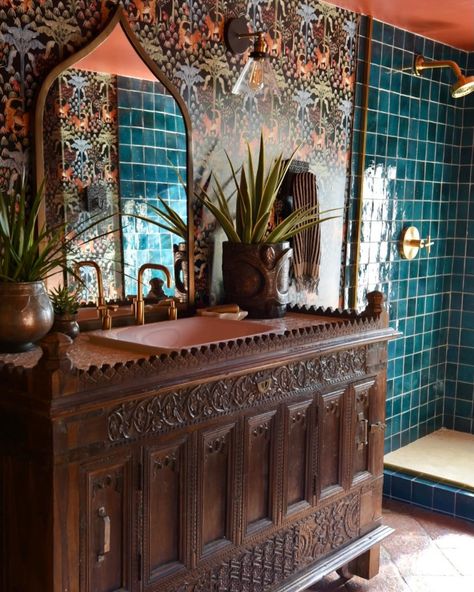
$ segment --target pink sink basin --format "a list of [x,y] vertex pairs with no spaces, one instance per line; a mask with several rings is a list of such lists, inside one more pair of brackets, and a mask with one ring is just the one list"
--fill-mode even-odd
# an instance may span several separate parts
[[[99,314],[98,310],[94,307],[85,307],[78,310],[78,321],[87,321],[92,320],[99,319]],[[128,316],[132,316],[132,309],[130,305],[126,306],[121,306],[114,310],[109,311],[113,319],[114,318]]]
[[130,351],[148,353],[160,353],[172,351],[253,336],[274,331],[270,325],[251,321],[240,321],[207,317],[194,317],[177,320],[166,321],[139,326],[131,326],[104,331],[95,331],[88,333],[90,340],[110,347],[117,347]]

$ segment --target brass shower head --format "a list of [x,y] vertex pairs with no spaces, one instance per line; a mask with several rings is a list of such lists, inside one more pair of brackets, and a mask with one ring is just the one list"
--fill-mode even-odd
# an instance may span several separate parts
[[414,73],[420,77],[422,72],[425,69],[450,67],[454,72],[457,78],[456,82],[451,86],[451,94],[453,98],[460,98],[474,91],[474,76],[464,76],[456,62],[448,60],[438,61],[426,61],[424,57],[420,55],[415,57],[414,69]]

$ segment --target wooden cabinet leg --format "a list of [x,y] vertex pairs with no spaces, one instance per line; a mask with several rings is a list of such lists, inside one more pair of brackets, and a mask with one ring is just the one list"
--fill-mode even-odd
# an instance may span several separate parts
[[349,564],[345,564],[340,568],[336,570],[336,572],[339,576],[343,580],[347,581],[352,578],[353,574],[354,575],[351,571],[349,567]]
[[380,565],[380,544],[377,544],[354,560],[349,563],[349,570],[352,574],[369,580],[378,574]]

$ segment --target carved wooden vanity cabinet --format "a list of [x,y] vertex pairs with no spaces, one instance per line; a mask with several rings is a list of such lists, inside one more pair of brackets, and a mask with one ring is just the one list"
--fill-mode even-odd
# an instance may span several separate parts
[[67,357],[68,339],[55,333],[43,342],[43,357],[32,369],[1,363],[2,529],[2,589],[6,592],[105,592],[132,591],[161,592],[302,591],[330,571],[343,567],[368,578],[378,571],[379,542],[392,531],[381,524],[386,342],[395,334],[388,326],[378,293],[374,293],[364,314],[312,311],[302,316],[288,315],[295,327],[284,332],[139,361],[78,370]]

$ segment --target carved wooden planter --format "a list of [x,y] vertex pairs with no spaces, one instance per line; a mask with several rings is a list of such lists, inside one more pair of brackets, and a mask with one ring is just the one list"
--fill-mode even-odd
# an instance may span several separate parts
[[228,303],[236,303],[244,310],[248,310],[250,318],[280,318],[284,316],[288,299],[290,263],[292,252],[288,242],[273,244],[253,244],[233,243],[226,241],[223,245],[223,276],[225,297]]

